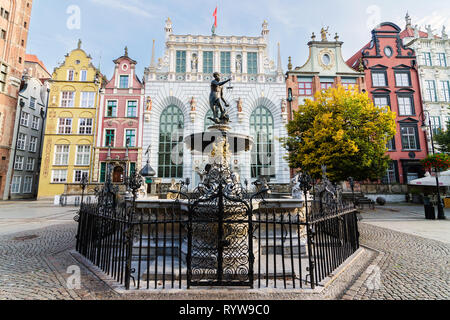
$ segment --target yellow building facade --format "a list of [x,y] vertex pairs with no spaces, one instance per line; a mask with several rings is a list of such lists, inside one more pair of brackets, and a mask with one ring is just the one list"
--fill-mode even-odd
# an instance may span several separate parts
[[99,70],[92,65],[91,58],[81,47],[81,41],[79,41],[78,48],[66,55],[64,63],[54,69],[50,91],[42,158],[38,195],[38,199],[48,198],[63,194],[65,189],[65,184],[79,183],[84,175],[91,176],[91,164],[93,160],[97,113],[99,98],[99,93],[102,83],[102,76]]

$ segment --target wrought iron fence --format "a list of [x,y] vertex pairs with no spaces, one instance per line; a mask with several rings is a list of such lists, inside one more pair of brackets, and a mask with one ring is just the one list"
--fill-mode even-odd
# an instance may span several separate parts
[[[78,216],[77,251],[128,289],[154,289],[189,288],[199,286],[244,286],[252,288],[280,288],[293,289],[317,286],[359,248],[359,238],[356,211],[353,205],[342,201],[339,190],[329,182],[325,175],[320,184],[315,186],[314,200],[305,202],[303,206],[282,206],[280,202],[263,198],[264,188],[252,195],[229,175],[227,179],[221,179],[218,174],[213,180],[203,182],[193,193],[180,192],[176,201],[136,202],[136,195],[141,182],[137,176],[126,181],[130,194],[122,199],[108,178],[103,189],[98,191],[98,204],[82,204]],[[306,196],[311,190],[311,179],[305,174],[299,178],[302,191]]]

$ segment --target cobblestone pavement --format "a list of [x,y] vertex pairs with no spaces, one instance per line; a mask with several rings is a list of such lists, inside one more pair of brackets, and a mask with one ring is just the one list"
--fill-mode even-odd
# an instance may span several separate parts
[[[125,294],[118,294],[72,257],[68,250],[73,249],[76,224],[72,222],[55,226],[51,226],[41,229],[0,236],[0,300],[9,299],[47,299],[51,300],[62,299],[149,299],[153,300],[164,299],[185,299],[189,300],[216,299],[244,300],[249,299],[376,299],[450,299],[449,267],[450,245],[443,243],[385,229],[363,223],[360,224],[361,242],[375,249],[380,250],[383,254],[367,249],[331,284],[319,294],[261,291],[246,292],[231,290],[157,292],[153,293],[133,292]],[[81,270],[81,288],[72,290],[66,287],[67,267],[77,265]],[[377,286],[377,266],[380,270],[381,287],[374,290],[369,289]]]

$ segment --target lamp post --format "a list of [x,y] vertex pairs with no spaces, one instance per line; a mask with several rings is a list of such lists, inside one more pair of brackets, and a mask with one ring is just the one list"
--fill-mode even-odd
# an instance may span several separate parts
[[[431,119],[429,113],[429,112],[424,110],[422,113],[423,117],[421,128],[424,132],[426,132],[428,127],[429,127],[430,131],[430,135],[432,150],[432,154],[435,155],[435,150],[433,136],[433,129],[431,123]],[[446,219],[445,216],[440,195],[439,184],[438,170],[435,166],[435,168],[436,190],[438,198],[437,204],[438,212],[438,219],[442,220]],[[425,117],[425,113],[427,114],[428,120],[428,125],[426,123]]]

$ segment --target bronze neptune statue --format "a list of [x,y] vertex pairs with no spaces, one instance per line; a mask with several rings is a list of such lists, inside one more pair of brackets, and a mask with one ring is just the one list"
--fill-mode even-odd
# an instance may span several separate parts
[[[224,125],[229,123],[229,117],[224,107],[230,107],[224,98],[223,94],[223,90],[222,86],[231,81],[231,79],[225,80],[227,81],[220,82],[220,74],[217,72],[213,73],[214,79],[211,83],[210,106],[213,112],[213,118],[208,118],[215,123]],[[224,106],[222,104],[223,101]],[[219,114],[220,111],[220,116]]]

